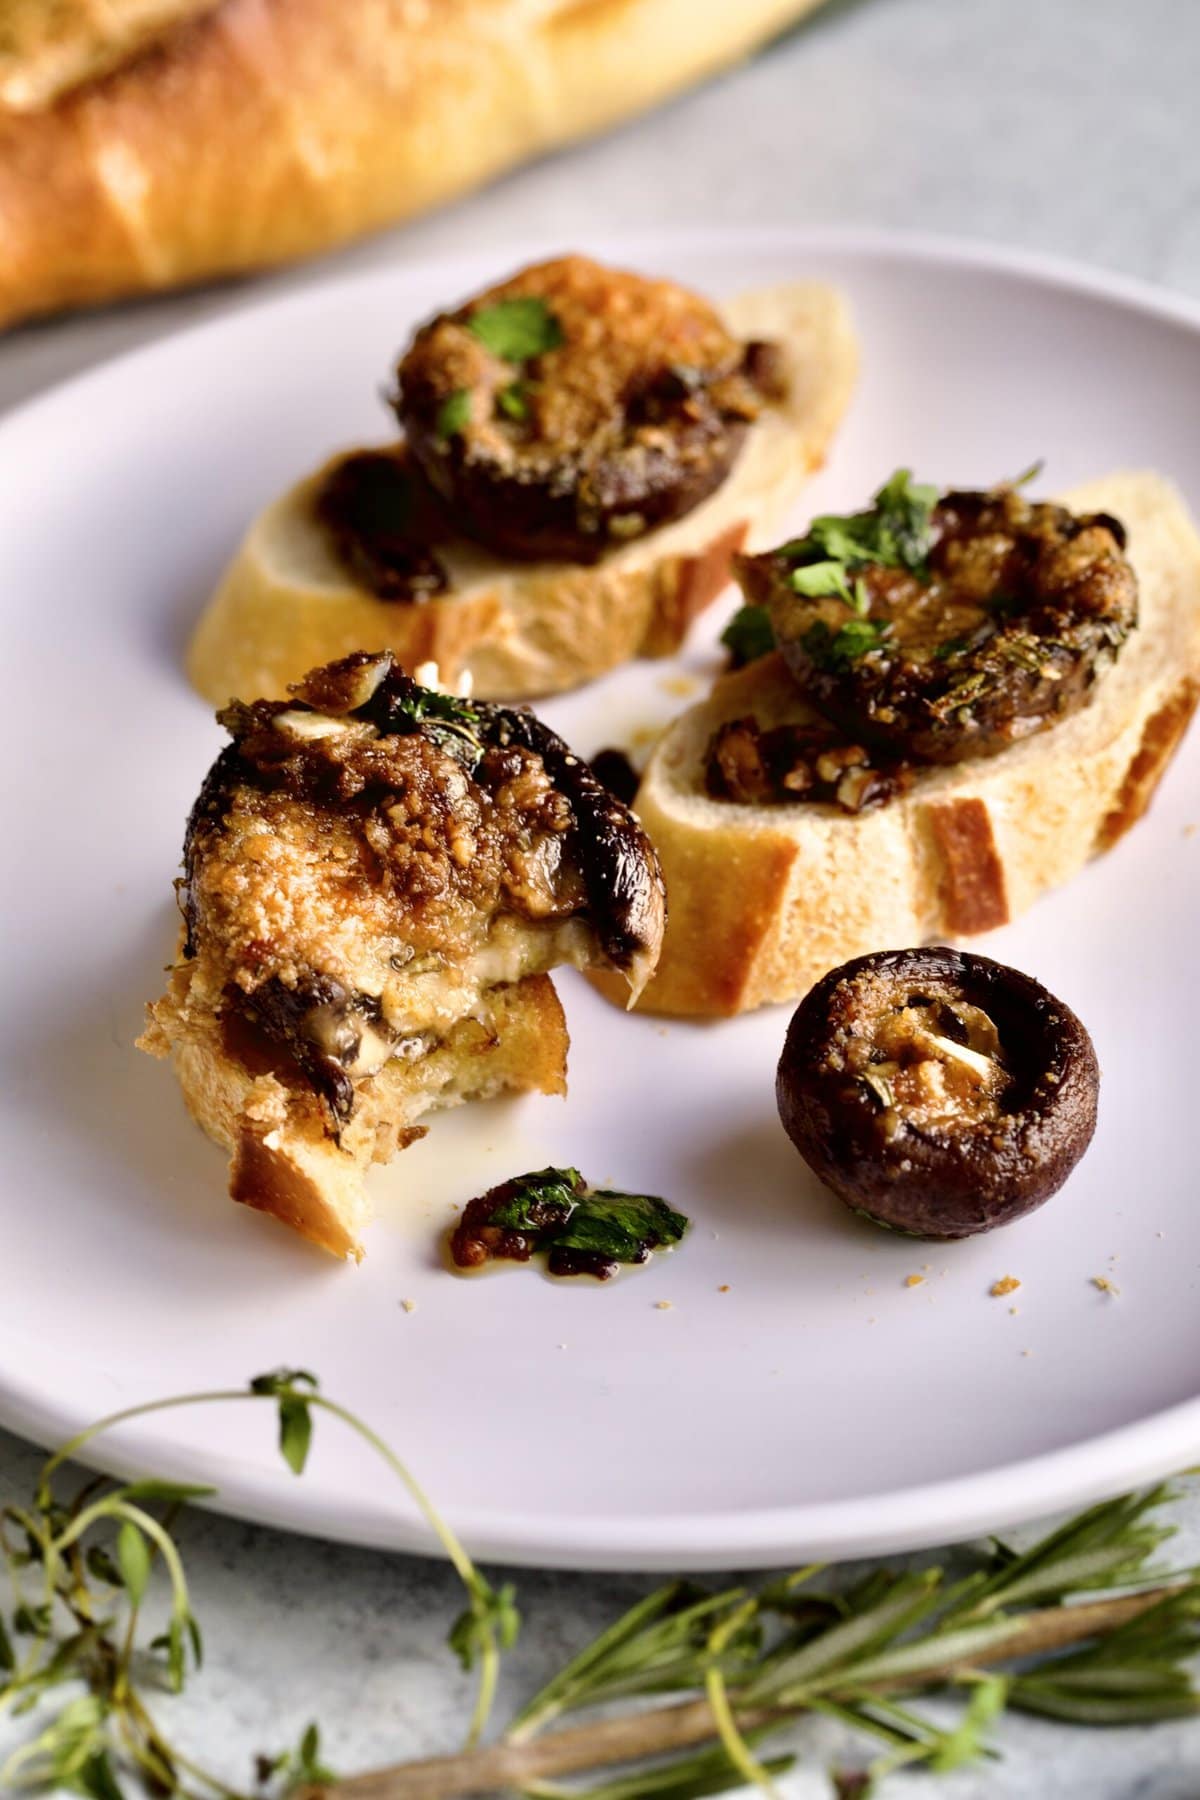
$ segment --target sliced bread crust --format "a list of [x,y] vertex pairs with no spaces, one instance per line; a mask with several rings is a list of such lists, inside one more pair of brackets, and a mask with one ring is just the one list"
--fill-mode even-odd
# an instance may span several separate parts
[[819,468],[850,398],[857,369],[857,349],[847,310],[839,294],[816,283],[796,283],[741,295],[721,310],[741,339],[771,338],[783,348],[788,382],[787,400],[769,406],[753,428],[732,474],[710,498],[682,519],[607,554],[598,564],[508,562],[462,540],[438,550],[450,577],[450,591],[424,603],[383,602],[349,578],[314,515],[313,499],[331,464],[296,485],[257,518],[198,624],[187,655],[188,675],[203,697],[220,706],[232,696],[278,698],[310,668],[358,650],[391,649],[407,671],[434,660],[443,681],[454,685],[468,669],[480,698],[533,698],[569,689],[639,655],[662,656],[677,650],[694,618],[726,585],[734,552],[763,544],[812,471]]
[[1094,482],[1065,498],[1074,511],[1107,511],[1124,521],[1140,591],[1140,626],[1081,711],[994,757],[921,771],[909,792],[874,811],[850,817],[830,806],[798,803],[761,807],[715,801],[704,790],[703,763],[712,734],[723,721],[751,715],[765,726],[812,717],[776,654],[720,680],[712,695],[677,719],[654,752],[634,805],[659,853],[668,888],[669,921],[658,971],[639,1002],[644,1011],[721,1017],[802,995],[829,969],[859,954],[993,929],[1024,911],[1039,895],[1068,881],[1091,857],[1111,848],[1143,814],[1186,728],[1200,694],[1200,538],[1176,489],[1154,473],[1122,473]]

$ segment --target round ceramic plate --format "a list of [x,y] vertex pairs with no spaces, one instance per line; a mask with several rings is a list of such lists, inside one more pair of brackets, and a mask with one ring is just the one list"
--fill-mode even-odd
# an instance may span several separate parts
[[[1200,1213],[1189,1119],[1195,1111],[1196,920],[1200,913],[1200,740],[1184,747],[1145,822],[1111,855],[981,947],[1043,979],[1092,1029],[1105,1073],[1099,1130],[1090,1153],[1053,1203],[1003,1232],[951,1246],[926,1246],[871,1229],[815,1185],[781,1133],[772,1091],[786,1008],[708,1027],[620,1015],[572,975],[559,980],[572,1034],[570,1097],[496,1103],[436,1119],[429,1137],[370,1179],[377,1210],[362,1267],[338,1266],[224,1196],[224,1159],[189,1120],[168,1070],[134,1050],[144,1001],[158,991],[176,931],[172,891],[185,815],[222,736],[180,670],[185,636],[247,521],[270,496],[336,447],[387,435],[378,390],[414,321],[535,252],[524,245],[507,258],[388,272],[250,306],[67,384],[0,424],[8,769],[4,809],[7,953],[3,961],[4,1149],[0,1421],[49,1444],[122,1404],[243,1381],[280,1363],[306,1367],[396,1446],[479,1555],[569,1566],[697,1568],[915,1547],[997,1527],[1180,1467],[1200,1453]],[[972,249],[869,237],[721,233],[601,243],[595,253],[672,275],[715,295],[799,275],[830,279],[848,294],[862,341],[862,386],[804,512],[854,508],[900,463],[937,483],[986,484],[1043,456],[1053,489],[1123,466],[1157,466],[1200,502],[1200,447],[1189,397],[1200,391],[1200,310],[1115,280]],[[429,1538],[404,1495],[336,1423],[322,1424],[303,1479],[283,1468],[265,1406],[159,1414],[95,1447],[104,1466],[213,1480],[230,1512],[365,1543],[427,1549]],[[438,1248],[453,1206],[518,1170],[570,1161],[594,1180],[664,1194],[695,1221],[680,1251],[610,1285],[555,1283],[528,1269],[462,1282],[443,1269]],[[732,594],[717,604],[678,664],[638,664],[543,710],[584,754],[659,726],[711,677]],[[988,1292],[1006,1274],[1022,1284],[1003,1300]]]

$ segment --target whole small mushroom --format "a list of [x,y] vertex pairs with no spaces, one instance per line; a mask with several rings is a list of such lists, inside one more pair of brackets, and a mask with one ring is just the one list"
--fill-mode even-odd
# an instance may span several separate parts
[[785,1130],[817,1177],[851,1208],[892,1229],[927,1239],[961,1239],[1012,1221],[1047,1201],[1063,1184],[1092,1141],[1100,1076],[1091,1037],[1075,1014],[1031,977],[991,959],[940,946],[873,953],[834,969],[811,990],[792,1017],[778,1070],[777,1103]]

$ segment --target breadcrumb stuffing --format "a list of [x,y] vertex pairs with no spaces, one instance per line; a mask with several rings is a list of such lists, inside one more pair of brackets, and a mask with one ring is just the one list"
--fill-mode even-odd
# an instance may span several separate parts
[[1115,1296],[1119,1294],[1120,1290],[1107,1276],[1098,1275],[1090,1278],[1093,1286],[1101,1292]]
[[668,1300],[660,1300],[655,1303],[655,1309],[663,1311],[673,1309],[673,1303]]
[[923,1284],[925,1280],[924,1274],[914,1272],[909,1274],[905,1279],[905,1287],[912,1288]]
[[992,1297],[1002,1297],[1020,1289],[1021,1283],[1019,1279],[1011,1275],[1006,1275],[993,1283],[988,1291]]

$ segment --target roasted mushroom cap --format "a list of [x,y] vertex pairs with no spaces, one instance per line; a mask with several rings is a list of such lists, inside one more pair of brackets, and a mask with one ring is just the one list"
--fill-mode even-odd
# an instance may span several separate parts
[[812,1170],[845,1204],[892,1229],[925,1238],[950,1239],[971,1236],[1016,1219],[1054,1195],[1083,1156],[1095,1128],[1099,1073],[1091,1038],[1077,1017],[1033,979],[991,959],[938,946],[865,955],[831,972],[810,991],[791,1020],[777,1075],[777,1101],[784,1128]]
[[1104,514],[1077,516],[1058,505],[1031,502],[1010,485],[987,492],[950,492],[935,501],[934,491],[892,480],[877,496],[874,511],[843,519],[817,520],[809,537],[765,555],[740,559],[739,578],[751,603],[766,605],[777,642],[806,697],[853,738],[923,762],[943,763],[996,753],[1076,710],[1137,623],[1137,580],[1123,553],[1125,534],[1120,522]]
[[653,281],[571,256],[526,269],[420,329],[399,365],[395,409],[414,455],[459,530],[507,556],[587,561],[691,510],[725,479],[775,377],[766,345],[743,345],[730,335],[709,303],[670,282]]
[[415,1059],[479,1006],[490,990],[565,963],[618,970],[638,994],[658,961],[666,896],[656,853],[636,820],[562,741],[528,711],[462,701],[409,680],[386,653],[357,654],[310,672],[288,701],[234,702],[219,716],[233,740],[214,763],[188,822],[181,899],[186,927],[185,956],[208,964],[232,1054],[263,1069],[285,1064],[323,1099],[335,1127],[346,1123],[355,1103],[355,1085],[395,1058]]
[[421,603],[445,592],[450,582],[435,547],[450,534],[426,485],[401,447],[398,451],[365,451],[348,454],[332,465],[313,499],[316,516],[328,535],[332,548],[352,577],[382,601]]

